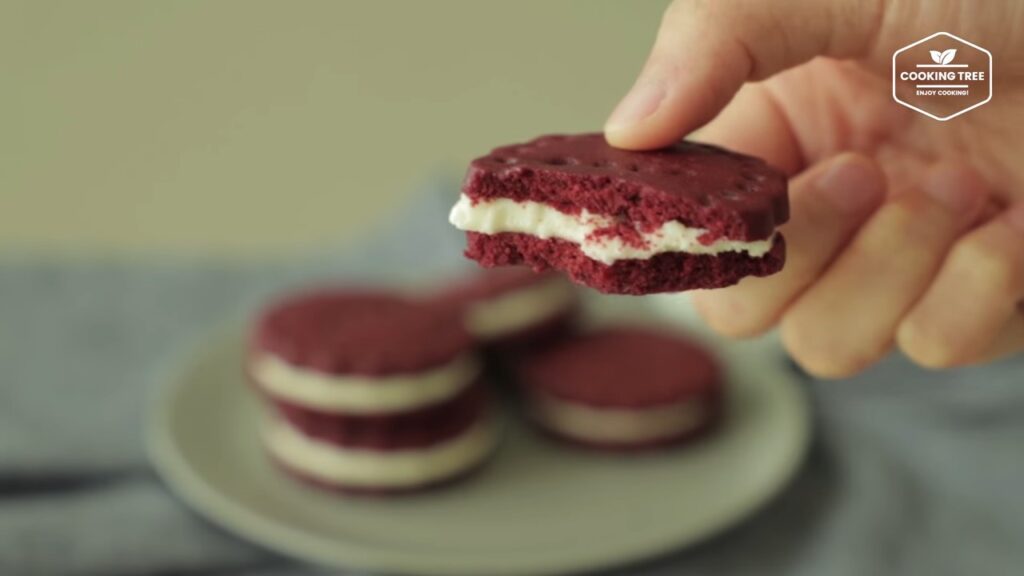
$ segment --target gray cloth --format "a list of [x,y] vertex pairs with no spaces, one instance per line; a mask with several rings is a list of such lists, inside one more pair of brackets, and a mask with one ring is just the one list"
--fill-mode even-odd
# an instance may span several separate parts
[[[438,181],[358,248],[325,253],[298,263],[245,264],[186,260],[78,262],[5,259],[0,264],[0,574],[218,574],[301,575],[322,573],[252,546],[207,524],[171,496],[148,468],[142,448],[143,411],[151,387],[177,349],[226,318],[243,314],[276,290],[326,276],[359,283],[435,278],[461,268],[461,239],[444,224],[452,183]],[[929,374],[894,356],[862,376],[842,382],[808,382],[817,412],[817,441],[796,483],[749,522],[695,548],[614,572],[635,574],[756,575],[985,575],[1022,574],[1024,563],[1024,357],[974,369]]]

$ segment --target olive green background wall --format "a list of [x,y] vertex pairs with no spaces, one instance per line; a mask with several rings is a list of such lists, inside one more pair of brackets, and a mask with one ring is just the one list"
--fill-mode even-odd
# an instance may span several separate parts
[[0,251],[73,253],[190,253],[272,255],[343,240],[380,223],[423,176],[445,169],[460,177],[466,161],[489,147],[546,132],[596,130],[632,81],[647,52],[666,2],[641,0],[425,1],[20,1],[0,0]]

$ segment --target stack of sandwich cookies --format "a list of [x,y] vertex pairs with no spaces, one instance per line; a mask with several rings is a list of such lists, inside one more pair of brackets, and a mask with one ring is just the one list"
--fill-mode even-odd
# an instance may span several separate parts
[[474,344],[455,308],[421,303],[383,294],[322,290],[282,301],[264,311],[253,331],[247,370],[252,382],[274,408],[263,437],[270,456],[287,471],[313,483],[349,491],[368,492],[402,492],[439,484],[468,473],[482,463],[493,449],[494,435]]
[[764,276],[782,269],[785,253],[783,237],[775,229],[789,218],[786,177],[758,159],[706,145],[684,142],[657,151],[639,152],[610,148],[600,133],[565,136],[545,136],[523,144],[498,148],[471,163],[460,197],[450,214],[450,222],[467,233],[467,256],[486,267],[525,263],[539,270],[552,268],[564,271],[577,282],[608,293],[641,294],[728,286],[747,276]]
[[721,417],[723,387],[717,363],[704,349],[676,335],[638,328],[620,327],[584,333],[533,354],[521,365],[520,374],[531,417],[543,430],[560,439],[595,448],[631,450],[672,445],[699,435],[714,426]]
[[508,348],[541,343],[570,329],[579,311],[579,299],[576,289],[560,275],[549,273],[536,273],[525,267],[505,267],[482,271],[464,281],[451,286],[440,295],[441,300],[451,302],[461,308],[467,329],[482,344]]

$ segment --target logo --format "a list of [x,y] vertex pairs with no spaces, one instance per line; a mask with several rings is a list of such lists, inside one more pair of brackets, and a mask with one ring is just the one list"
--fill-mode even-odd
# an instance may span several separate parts
[[893,55],[893,97],[896,102],[939,121],[946,121],[987,103],[992,98],[992,57],[989,51],[954,35],[944,32],[939,32],[899,49]]

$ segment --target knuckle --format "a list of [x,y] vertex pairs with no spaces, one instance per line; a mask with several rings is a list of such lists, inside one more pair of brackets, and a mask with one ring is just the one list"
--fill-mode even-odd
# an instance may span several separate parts
[[728,3],[725,3],[714,0],[674,0],[667,7],[663,15],[663,19],[685,19],[692,18],[695,13],[704,16],[709,16],[720,12],[724,9],[729,9]]
[[662,22],[665,23],[671,22],[685,16],[685,14],[697,8],[703,7],[704,2],[699,0],[674,0],[664,9],[662,16]]
[[715,9],[716,2],[705,0],[673,0],[663,11],[661,19],[661,27],[662,33],[673,33],[678,29],[682,28],[687,21],[695,18],[709,20]]
[[731,338],[750,338],[761,334],[772,326],[772,321],[764,311],[750,306],[742,299],[730,298],[723,295],[701,294],[695,294],[693,300],[694,305],[698,313],[713,330],[721,335]]
[[979,238],[972,238],[968,237],[954,246],[950,256],[952,265],[958,270],[969,271],[970,275],[978,279],[979,283],[984,286],[994,294],[1010,296],[1016,296],[1017,289],[1020,282],[1020,274],[1015,263],[1014,255],[1007,252],[1005,247],[986,242]]
[[[850,254],[863,261],[870,261],[880,275],[903,269],[930,266],[943,258],[951,231],[946,224],[928,216],[918,195],[908,195],[883,206],[861,231],[847,249]],[[891,258],[894,245],[899,247],[900,258]]]
[[918,318],[910,318],[902,322],[897,332],[897,343],[902,352],[911,360],[922,367],[933,369],[942,369],[954,367],[962,363],[960,355],[960,346],[956,338],[950,332],[941,330]]
[[[896,231],[905,245],[912,247],[927,246],[935,243],[949,232],[944,216],[936,216],[933,209],[928,205],[929,200],[917,194],[907,194],[888,205],[884,214],[886,218],[885,224],[890,231]],[[879,250],[891,251],[892,247],[891,241],[894,236],[879,237],[880,243]]]
[[823,332],[819,324],[788,316],[781,321],[781,336],[785,347],[794,360],[813,376],[830,379],[849,377],[860,372],[873,363],[884,354],[884,350],[864,352],[857,348],[839,341],[828,335],[837,333],[834,326]]
[[[883,205],[851,245],[850,249],[865,254],[887,253],[891,251],[894,237],[899,237],[907,240],[905,232],[913,227],[913,206],[908,202],[894,201]],[[916,246],[916,242],[903,242],[908,247]]]

